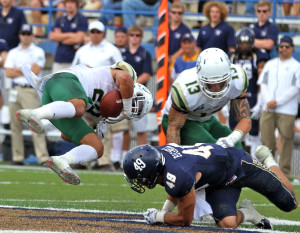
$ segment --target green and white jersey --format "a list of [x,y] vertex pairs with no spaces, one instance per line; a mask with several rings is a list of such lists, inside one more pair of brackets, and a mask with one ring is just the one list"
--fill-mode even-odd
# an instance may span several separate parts
[[192,68],[184,71],[180,74],[171,87],[171,92],[168,98],[162,113],[168,115],[171,107],[172,103],[182,112],[188,114],[187,119],[202,122],[207,121],[214,113],[218,111],[222,108],[232,99],[234,99],[246,92],[248,85],[248,81],[247,76],[243,69],[239,66],[231,64],[231,74],[232,78],[229,90],[223,98],[219,99],[210,99],[201,91],[197,77],[196,68]]

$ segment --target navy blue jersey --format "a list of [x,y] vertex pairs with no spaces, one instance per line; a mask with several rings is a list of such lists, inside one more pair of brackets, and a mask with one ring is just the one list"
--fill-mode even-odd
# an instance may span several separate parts
[[152,75],[152,59],[150,53],[142,46],[140,46],[137,51],[133,54],[131,54],[128,47],[125,50],[121,51],[124,62],[125,61],[131,65],[135,70],[137,74],[137,76],[139,76],[143,73],[150,73],[148,74]]
[[[165,161],[165,168],[163,173],[164,181],[164,186],[167,193],[173,197],[181,197],[189,193],[194,186],[196,186],[196,188],[209,185],[210,186],[222,186],[230,182],[235,175],[243,175],[240,173],[241,159],[240,154],[245,153],[243,150],[235,148],[236,153],[234,156],[225,149],[218,145],[209,143],[197,143],[196,145],[190,146],[181,146],[174,144],[170,144],[156,148],[164,155]],[[197,171],[202,173],[201,179],[196,183],[196,175]]]
[[168,50],[169,55],[173,55],[175,52],[181,48],[181,44],[182,36],[186,33],[191,33],[191,30],[183,23],[181,23],[179,27],[173,31],[173,29],[172,31],[169,24],[169,52]]
[[209,48],[214,47],[222,49],[227,54],[229,46],[230,47],[235,47],[235,32],[232,26],[224,22],[220,22],[217,26],[213,28],[208,24],[202,27],[199,32],[197,40],[197,46],[201,48],[202,48],[202,50]]
[[7,44],[5,40],[4,39],[0,39],[0,53],[3,51],[8,51],[9,49]]
[[23,11],[16,8],[12,6],[7,16],[3,17],[1,11],[0,12],[0,38],[5,40],[7,42],[9,49],[11,49],[17,47],[20,41],[19,40],[19,32],[23,24],[26,24],[26,19],[24,14]]
[[[58,18],[55,23],[55,28],[60,28],[62,32],[76,32],[81,31],[86,32],[88,29],[88,22],[87,18],[79,13],[78,13],[71,19],[70,19],[65,15]],[[75,55],[76,50],[81,46],[79,45],[68,45],[60,43],[58,43],[58,45],[55,56],[55,62],[66,63],[70,63],[72,62]]]
[[[258,84],[257,86],[258,75],[257,70],[257,66],[260,62],[264,61],[266,62],[269,58],[269,57],[268,53],[264,50],[255,50],[247,55],[244,55],[237,53],[239,52],[230,53],[228,54],[230,59],[231,63],[238,65],[240,65],[246,73],[249,80],[249,85],[246,93],[247,99],[251,108],[254,107],[257,102]],[[249,134],[255,136],[259,134],[259,121],[257,120],[252,120],[252,126],[250,131]],[[232,109],[230,111],[229,123],[230,127],[232,130],[236,127],[237,123],[234,117],[234,113]]]
[[271,39],[274,41],[274,45],[277,45],[278,36],[279,32],[279,29],[277,25],[267,21],[264,25],[260,26],[259,27],[258,23],[250,24],[249,27],[254,31],[256,40],[257,39]]
[[[236,216],[236,205],[243,187],[247,187],[256,191],[263,195],[279,208],[284,211],[290,211],[294,209],[296,205],[296,199],[294,195],[281,181],[275,174],[243,150],[235,147],[227,148],[223,148],[215,144],[207,143],[199,143],[192,146],[180,146],[176,144],[169,144],[155,148],[164,156],[165,164],[162,172],[163,178],[163,185],[167,193],[174,198],[179,198],[187,194],[194,188],[206,187],[206,199],[212,208],[214,217],[218,220],[228,216]],[[196,173],[201,172],[202,176],[196,184]]]

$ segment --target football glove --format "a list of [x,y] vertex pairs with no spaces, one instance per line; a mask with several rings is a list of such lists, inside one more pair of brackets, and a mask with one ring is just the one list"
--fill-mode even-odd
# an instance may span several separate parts
[[156,219],[156,215],[158,211],[158,210],[154,208],[150,208],[142,215],[144,215],[144,219],[145,219],[147,223],[152,225],[156,223],[158,223],[158,221]]
[[262,113],[262,107],[260,103],[257,103],[254,107],[250,109],[251,113],[251,119],[258,120],[260,117]]
[[218,145],[222,146],[223,148],[234,147],[236,143],[242,139],[243,135],[243,133],[239,130],[234,130],[231,134],[226,137],[219,138],[216,143]]
[[122,111],[121,114],[117,117],[113,118],[115,117],[108,117],[105,122],[109,124],[114,124],[123,120],[124,119],[130,119],[129,117],[122,114]]

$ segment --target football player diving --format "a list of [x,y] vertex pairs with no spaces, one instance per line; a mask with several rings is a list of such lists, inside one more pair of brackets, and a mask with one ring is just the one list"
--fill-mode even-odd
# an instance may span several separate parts
[[[119,62],[111,66],[88,67],[84,65],[77,65],[40,78],[31,73],[30,66],[25,65],[21,67],[23,74],[29,82],[38,92],[42,99],[42,107],[35,109],[25,109],[19,110],[16,114],[19,120],[27,124],[32,131],[39,134],[44,133],[45,130],[41,119],[48,119],[55,127],[61,131],[61,135],[63,139],[73,142],[77,146],[61,156],[50,156],[47,161],[47,166],[51,168],[64,182],[75,185],[80,184],[80,177],[74,172],[70,166],[72,164],[80,164],[92,161],[103,156],[103,145],[101,141],[103,136],[102,128],[103,120],[99,110],[101,100],[106,93],[114,89],[118,89],[121,94],[123,105],[123,111],[117,119],[139,119],[151,110],[153,103],[152,95],[146,87],[136,83],[136,74],[133,68],[127,62]],[[96,133],[94,129],[96,127],[100,130]],[[88,119],[89,125],[84,119]]]

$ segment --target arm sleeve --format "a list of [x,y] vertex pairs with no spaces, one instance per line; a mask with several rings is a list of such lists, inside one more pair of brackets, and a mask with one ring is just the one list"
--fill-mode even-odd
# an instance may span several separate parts
[[292,86],[282,95],[280,95],[278,99],[276,99],[277,106],[278,105],[282,105],[289,101],[290,100],[294,97],[299,93],[299,89],[297,87],[293,86]]
[[261,83],[261,95],[264,102],[267,103],[272,100],[272,99],[269,93],[270,93],[270,92],[267,85],[263,83],[262,85]]

